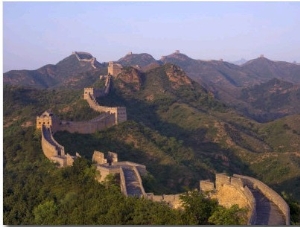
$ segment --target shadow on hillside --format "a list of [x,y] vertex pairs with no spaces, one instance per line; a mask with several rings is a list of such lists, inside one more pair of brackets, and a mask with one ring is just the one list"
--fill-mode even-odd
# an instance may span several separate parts
[[[173,183],[167,186],[172,190],[179,191],[183,190],[182,185],[185,180],[175,180],[181,178],[187,178],[185,174],[178,171],[179,166],[188,169],[194,179],[190,180],[189,187],[193,188],[198,186],[200,180],[209,178],[213,180],[215,172],[225,172],[231,175],[235,173],[244,175],[255,176],[244,162],[232,151],[227,149],[221,148],[219,144],[211,142],[203,142],[207,132],[205,129],[189,130],[180,127],[176,124],[164,121],[157,113],[157,110],[164,107],[140,100],[131,96],[124,98],[124,95],[118,94],[115,90],[105,97],[97,100],[100,105],[111,106],[126,106],[128,119],[145,126],[165,137],[169,138],[174,137],[178,141],[182,141],[183,146],[192,150],[194,154],[194,160],[186,161],[177,157],[178,166],[159,165],[148,157],[142,150],[138,150],[133,147],[119,141],[112,141],[104,148],[118,153],[121,160],[128,160],[140,163],[146,165],[148,170],[161,182],[169,180],[175,175]],[[99,147],[103,147],[102,142],[96,141]]]
[[280,196],[282,192],[284,192],[288,194],[292,194],[292,195],[300,204],[300,176],[293,178],[283,182],[279,184],[270,184],[269,186],[274,190],[275,190]]
[[184,192],[184,184],[177,183],[179,179],[191,174],[190,172],[186,173],[181,171],[183,165],[176,163],[174,165],[162,164],[162,157],[156,157],[148,153],[144,150],[135,148],[133,144],[128,144],[113,138],[114,129],[110,132],[104,131],[93,134],[86,134],[70,133],[65,131],[56,132],[54,136],[58,143],[64,146],[67,153],[73,155],[77,152],[83,157],[91,161],[94,150],[103,152],[106,158],[108,151],[117,152],[119,161],[129,161],[145,165],[150,175],[146,177],[147,184],[145,188],[146,192],[152,192],[156,194],[166,194],[180,192]]

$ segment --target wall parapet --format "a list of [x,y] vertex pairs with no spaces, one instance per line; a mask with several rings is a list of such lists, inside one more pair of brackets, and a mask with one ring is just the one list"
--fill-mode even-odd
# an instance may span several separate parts
[[244,188],[244,192],[246,196],[248,199],[249,205],[251,210],[250,217],[247,224],[250,225],[254,225],[256,222],[257,213],[256,212],[256,201],[254,197],[252,192],[251,191],[248,187],[249,186],[245,186]]
[[290,209],[288,205],[284,199],[276,192],[268,186],[262,182],[256,179],[251,177],[234,174],[233,176],[236,177],[241,178],[245,184],[250,186],[251,187],[259,189],[263,194],[275,204],[276,204],[283,214],[285,218],[286,225],[289,225],[290,223]]
[[42,127],[42,142],[41,140],[42,149],[46,157],[51,160],[59,164],[61,167],[74,164],[73,163],[73,156],[68,155],[70,154],[65,154],[64,147],[57,142],[53,137],[52,134],[51,127],[46,127],[44,124]]
[[256,220],[256,201],[252,192],[251,191],[241,178],[235,175],[231,177],[223,173],[218,173],[220,174],[216,174],[215,188],[213,188],[213,182],[212,182],[208,180],[200,181],[200,190],[203,191],[207,191],[207,192],[215,190],[221,190],[222,187],[226,185],[227,187],[231,187],[235,189],[237,194],[238,193],[243,196],[246,200],[249,208],[250,208],[249,212],[248,225],[250,225],[255,224]]
[[127,190],[126,185],[124,172],[122,168],[120,168],[120,179],[121,185],[120,183],[121,187],[121,192],[125,195],[127,195]]
[[177,209],[182,207],[182,202],[180,198],[180,196],[183,194],[174,194],[164,195],[166,194],[160,195],[155,195],[152,193],[146,193],[143,197],[154,202],[163,202],[165,203],[172,208]]
[[139,172],[136,167],[137,166],[133,166],[132,168],[136,175],[138,179],[139,184],[142,192],[142,195],[145,196],[146,194],[143,186],[141,177]]

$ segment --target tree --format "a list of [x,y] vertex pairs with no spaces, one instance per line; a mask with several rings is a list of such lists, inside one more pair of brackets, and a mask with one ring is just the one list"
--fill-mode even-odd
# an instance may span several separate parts
[[57,207],[53,200],[49,201],[46,201],[40,204],[36,207],[35,207],[33,211],[35,219],[35,224],[42,225],[44,225],[55,224],[55,220],[57,215]]
[[199,224],[197,225],[209,224],[208,218],[209,220],[209,218],[217,207],[218,206],[217,201],[217,200],[206,198],[204,194],[200,193],[197,191],[191,191],[193,192],[188,192],[184,195],[181,195],[180,198],[182,202],[184,209],[185,209],[184,216],[186,222],[189,222],[189,224]]
[[238,205],[234,204],[236,205],[234,205],[227,209],[227,208],[220,206],[218,206],[216,210],[213,212],[212,216],[209,217],[208,221],[213,224],[218,225],[237,225],[246,224],[247,216],[247,209],[240,209]]
[[288,204],[290,208],[290,214],[291,224],[294,225],[299,225],[300,223],[300,203],[291,195],[293,194],[289,194],[284,191],[282,194],[283,198],[285,199]]

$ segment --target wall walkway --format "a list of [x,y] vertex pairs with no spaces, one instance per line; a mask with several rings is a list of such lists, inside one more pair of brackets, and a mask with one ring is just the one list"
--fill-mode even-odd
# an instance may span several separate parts
[[[255,196],[257,196],[256,204],[256,210],[257,216],[259,215],[258,210],[258,209],[262,209],[261,212],[266,212],[264,211],[269,210],[268,216],[269,216],[268,220],[278,220],[278,224],[279,226],[282,222],[289,226],[290,222],[290,209],[288,205],[282,197],[277,193],[265,184],[262,182],[254,178],[235,174],[232,176],[242,179],[243,183],[248,186],[251,190],[255,192]],[[256,221],[263,220],[262,222],[265,222],[265,219],[258,218],[258,220]],[[262,196],[264,197],[262,200]],[[258,224],[260,223],[255,222]],[[261,206],[262,208],[259,207]]]
[[252,193],[253,194],[256,201],[256,218],[252,224],[255,225],[286,225],[284,216],[277,206],[260,192],[259,190],[251,189]]
[[42,126],[42,148],[44,153],[47,158],[49,158],[53,156],[65,156],[64,147],[57,143],[53,137],[52,135],[51,128],[45,127],[47,126]]
[[133,169],[134,168],[129,166],[125,166],[121,168],[123,169],[125,183],[127,196],[133,196],[142,197],[144,193],[143,192],[143,187],[140,183],[138,177],[136,173]]

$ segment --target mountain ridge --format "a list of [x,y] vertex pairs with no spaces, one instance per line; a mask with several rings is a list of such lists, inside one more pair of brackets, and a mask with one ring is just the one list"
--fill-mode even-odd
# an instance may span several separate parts
[[104,65],[98,62],[91,54],[84,52],[73,52],[72,54],[55,64],[48,64],[39,68],[35,70],[12,70],[3,74],[3,80],[4,84],[31,86],[41,88],[46,88],[50,87],[57,86],[65,80],[70,78],[77,74],[90,71],[91,72],[103,69]]
[[[134,66],[142,73],[169,63],[179,66],[191,79],[198,83],[213,94],[217,98],[227,105],[233,106],[242,113],[259,121],[271,121],[283,115],[273,110],[276,113],[271,113],[262,109],[258,115],[256,106],[249,105],[249,101],[242,98],[246,89],[259,89],[258,85],[262,85],[275,78],[294,84],[298,90],[296,85],[300,84],[300,65],[295,64],[282,61],[273,61],[262,56],[248,61],[242,65],[238,65],[221,60],[211,60],[207,61],[194,59],[177,51],[169,55],[163,56],[160,60],[156,60],[149,54],[145,53],[137,54],[129,53],[115,62],[120,64],[124,67]],[[84,52],[73,52],[70,56],[62,60],[55,65],[48,64],[36,70],[18,70],[4,73],[4,84],[31,86],[42,88],[73,87],[81,87],[87,85],[91,81],[95,82],[98,76],[107,74],[107,63],[99,63],[90,53]],[[296,97],[293,103],[300,103],[300,98],[294,90],[290,97]],[[292,110],[293,104],[288,109],[285,115],[299,113]],[[269,99],[276,104],[276,98]],[[285,93],[290,93],[290,90],[286,90]],[[269,114],[269,118],[263,116]]]

